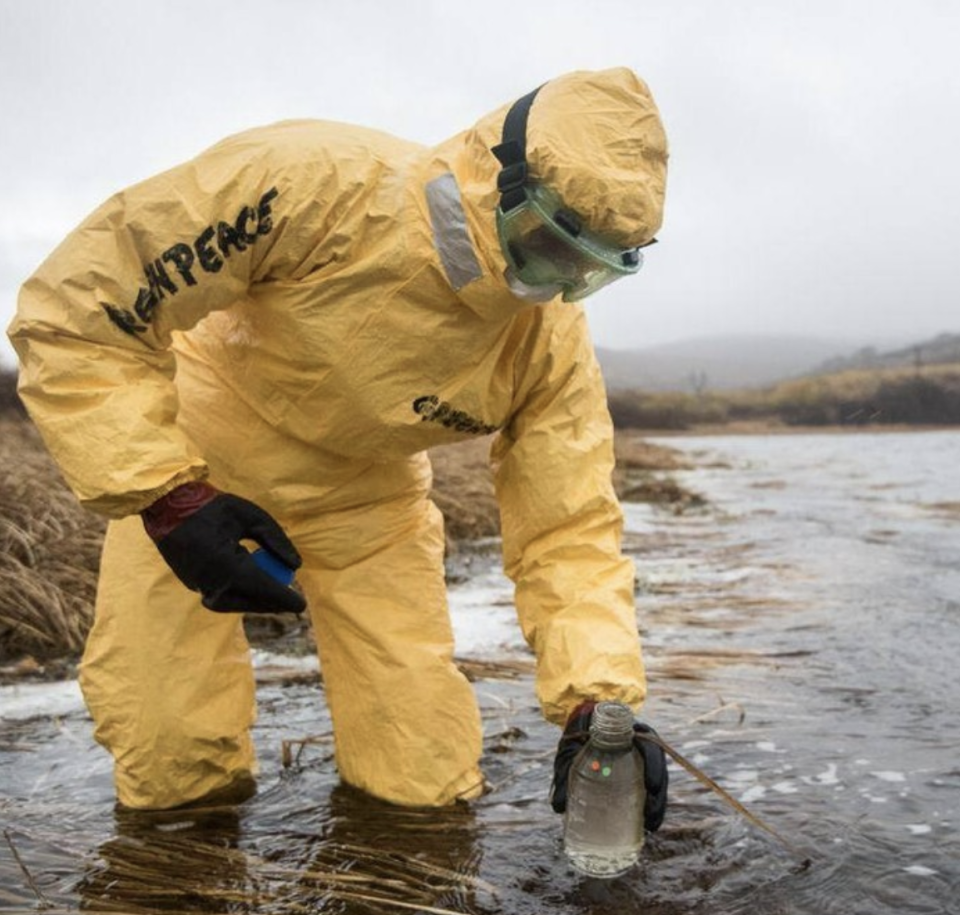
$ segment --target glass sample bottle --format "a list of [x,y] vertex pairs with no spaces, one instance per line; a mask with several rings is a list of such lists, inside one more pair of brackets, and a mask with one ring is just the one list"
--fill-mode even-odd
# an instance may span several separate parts
[[564,851],[574,868],[585,875],[602,878],[611,878],[625,873],[637,863],[644,840],[644,814],[645,794],[643,757],[633,746],[633,713],[629,707],[617,702],[601,702],[594,708],[590,729],[590,738],[571,766],[564,826]]

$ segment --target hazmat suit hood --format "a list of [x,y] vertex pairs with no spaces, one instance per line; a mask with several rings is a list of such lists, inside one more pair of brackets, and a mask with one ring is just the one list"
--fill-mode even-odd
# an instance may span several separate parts
[[[666,137],[659,112],[647,85],[626,67],[597,71],[575,71],[551,80],[541,87],[528,114],[526,154],[530,181],[543,184],[561,197],[565,205],[578,213],[588,228],[608,241],[625,248],[639,247],[651,241],[662,224],[668,152]],[[469,229],[484,276],[459,290],[460,297],[474,310],[504,315],[505,261],[497,236],[495,213],[500,200],[496,179],[502,167],[491,150],[501,142],[503,127],[512,100],[430,151],[428,177],[447,170],[456,177]],[[517,310],[526,304],[515,298]]]

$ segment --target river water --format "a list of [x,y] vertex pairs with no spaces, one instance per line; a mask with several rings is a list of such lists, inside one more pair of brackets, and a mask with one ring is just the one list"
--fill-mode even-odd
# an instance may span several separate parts
[[484,767],[493,790],[470,808],[424,812],[391,808],[337,786],[322,690],[309,676],[311,663],[259,656],[261,792],[241,807],[137,817],[113,813],[108,761],[96,746],[73,683],[3,688],[0,733],[0,912],[27,912],[46,902],[49,912],[462,912],[555,915],[735,915],[906,915],[960,911],[960,434],[953,432],[666,438],[692,458],[697,469],[672,474],[707,500],[681,512],[628,504],[627,547],[638,563],[638,617],[649,667],[651,696],[644,714],[672,745],[790,844],[791,849],[738,813],[681,767],[672,765],[671,806],[664,829],[648,839],[640,866],[614,882],[577,877],[561,856],[559,822],[546,804],[555,731],[536,714],[527,656],[513,620],[509,590],[490,553],[479,552],[450,587],[459,653],[466,661],[501,661],[500,675],[476,680],[486,728]]

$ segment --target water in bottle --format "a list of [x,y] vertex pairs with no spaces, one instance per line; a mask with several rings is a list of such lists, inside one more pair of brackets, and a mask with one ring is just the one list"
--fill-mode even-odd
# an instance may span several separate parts
[[564,851],[574,868],[585,875],[602,878],[611,878],[625,873],[637,863],[644,840],[644,811],[645,795],[643,758],[633,745],[633,714],[630,708],[620,703],[604,702],[596,706],[592,716],[589,741],[575,759],[571,767],[564,827]]

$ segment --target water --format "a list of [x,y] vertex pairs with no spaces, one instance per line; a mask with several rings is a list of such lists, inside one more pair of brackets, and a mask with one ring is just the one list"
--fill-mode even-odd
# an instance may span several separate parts
[[[611,754],[601,758],[601,765],[609,764],[606,775],[590,772],[583,760],[576,760],[571,771],[568,805],[564,820],[563,848],[575,870],[589,876],[607,878],[624,874],[637,863],[644,841],[643,814],[644,791],[642,762],[637,755],[628,751],[615,757]],[[589,758],[594,758],[594,753],[589,751]]]
[[[592,880],[577,873],[563,857],[560,819],[549,810],[548,793],[557,730],[538,719],[528,673],[475,683],[486,727],[483,766],[494,790],[469,808],[427,812],[392,808],[336,786],[328,720],[315,683],[279,682],[263,670],[256,738],[262,760],[261,794],[241,807],[136,818],[113,813],[108,766],[81,708],[61,691],[33,720],[5,694],[0,737],[0,912],[29,913],[43,894],[51,912],[244,913],[440,911],[534,915],[746,915],[918,915],[960,912],[960,625],[960,432],[670,439],[665,442],[696,456],[700,468],[678,476],[711,500],[706,510],[678,515],[638,505],[629,507],[627,544],[639,567],[638,617],[645,639],[652,693],[644,715],[669,741],[798,849],[798,856],[737,814],[691,776],[672,766],[671,805],[664,828],[647,840],[638,865],[616,880]],[[458,632],[478,633],[461,654],[523,658],[502,579],[481,555],[470,580],[452,589]],[[311,740],[286,747],[294,765],[281,767],[283,741]]]
[[[698,704],[714,691],[717,709],[683,745],[702,765],[814,858],[810,872],[784,880],[765,873],[761,858],[722,880],[731,890],[740,886],[760,911],[873,913],[957,912],[960,883],[960,779],[957,710],[960,706],[960,618],[960,435],[953,433],[828,435],[687,440],[678,444],[708,466],[681,476],[687,485],[704,489],[713,502],[709,513],[677,519],[667,533],[642,535],[661,542],[653,552],[642,602],[654,665],[668,671],[678,653],[706,666],[704,681],[690,682]],[[667,695],[657,687],[650,714],[671,718],[667,705],[688,706],[691,689]],[[742,911],[731,899],[717,911]]]
[[603,879],[609,879],[624,875],[637,864],[643,842],[632,843],[624,846],[611,847],[605,844],[599,845],[578,841],[565,843],[565,852],[573,868],[585,876]]

